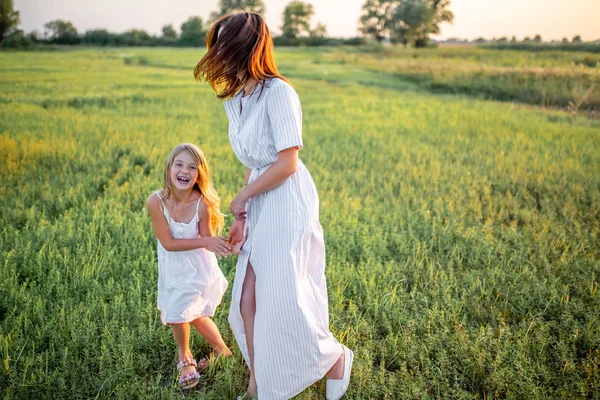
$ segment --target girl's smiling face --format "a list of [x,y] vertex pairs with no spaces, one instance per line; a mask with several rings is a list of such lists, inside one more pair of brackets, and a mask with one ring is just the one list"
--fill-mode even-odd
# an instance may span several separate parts
[[183,151],[175,157],[172,165],[170,175],[171,181],[175,189],[182,190],[192,189],[198,178],[198,167],[189,151]]

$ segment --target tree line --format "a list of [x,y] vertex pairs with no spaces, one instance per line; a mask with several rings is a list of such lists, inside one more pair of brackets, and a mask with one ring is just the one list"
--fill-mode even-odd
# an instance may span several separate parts
[[[326,25],[319,23],[313,24],[314,11],[313,4],[300,0],[294,0],[287,4],[282,15],[281,35],[273,38],[276,45],[321,45],[362,44],[368,41],[387,42],[424,47],[430,45],[430,35],[440,34],[440,24],[453,22],[455,16],[449,9],[451,0],[365,0],[358,25],[359,37],[348,39],[334,38],[328,37]],[[120,33],[109,32],[105,29],[93,29],[80,33],[71,22],[58,19],[46,23],[42,34],[36,31],[25,33],[18,28],[20,14],[13,8],[13,0],[0,0],[0,41],[4,47],[24,47],[37,43],[68,45],[80,44],[98,46],[203,46],[209,25],[219,17],[237,9],[264,14],[266,8],[263,0],[219,0],[218,10],[211,12],[209,18],[205,21],[199,16],[192,16],[180,25],[179,31],[172,24],[163,25],[160,35],[152,35],[142,29],[133,29]],[[523,42],[540,43],[542,38],[538,35],[532,39],[526,37]],[[508,38],[499,38],[498,43],[509,43]],[[576,43],[581,40],[577,35],[572,42]],[[479,38],[476,43],[488,42],[484,39]],[[516,43],[514,36],[510,43]],[[565,38],[563,44],[569,41]]]
[[[394,43],[413,44],[418,47],[427,46],[430,35],[440,33],[439,25],[444,22],[452,22],[454,16],[448,9],[450,0],[365,0],[359,24],[359,31],[363,36],[349,39],[328,38],[326,25],[319,23],[313,24],[314,9],[312,4],[299,0],[293,0],[285,8],[282,17],[281,35],[274,38],[275,45],[316,45],[361,44],[367,39],[378,41],[388,40]],[[152,35],[142,29],[133,29],[120,33],[114,33],[104,29],[94,29],[80,33],[70,21],[56,20],[46,23],[42,34],[36,31],[25,33],[18,29],[19,13],[14,9],[12,0],[0,0],[0,41],[6,47],[25,47],[29,44],[39,43],[72,45],[77,44],[105,46],[203,46],[209,24],[220,16],[236,9],[264,14],[266,8],[263,0],[220,0],[217,11],[212,12],[206,22],[200,16],[191,16],[180,26],[178,31],[171,25],[163,25],[161,35]]]
[[[176,29],[171,23],[163,26],[159,35],[153,35],[142,29],[131,29],[121,33],[110,32],[106,29],[95,29],[79,32],[72,22],[59,19],[46,23],[42,33],[35,31],[26,33],[17,28],[20,22],[19,12],[13,9],[12,0],[0,0],[0,41],[3,47],[23,48],[40,44],[110,46],[176,46],[195,47],[204,46],[207,32],[211,23],[219,17],[235,10],[251,11],[264,15],[265,7],[263,0],[219,0],[217,11],[212,12],[206,22],[201,16],[191,16]],[[326,26],[321,23],[313,24],[314,9],[312,4],[298,0],[293,0],[286,6],[282,16],[283,23],[281,27],[282,35],[273,38],[276,45],[320,45],[363,44],[364,38],[332,38],[328,36]]]

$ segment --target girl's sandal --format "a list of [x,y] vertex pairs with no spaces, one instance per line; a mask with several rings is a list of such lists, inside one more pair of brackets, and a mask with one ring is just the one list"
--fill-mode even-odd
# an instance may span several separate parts
[[[189,389],[195,387],[199,382],[200,375],[194,367],[194,371],[185,375],[180,373],[178,381],[179,385],[182,389]],[[183,368],[191,366],[197,367],[197,363],[195,359],[191,358],[187,359],[177,362],[177,369],[181,372]]]
[[218,363],[219,359],[223,357],[227,358],[232,356],[232,353],[229,353],[229,356],[225,355],[212,353],[210,356],[204,357],[200,360],[198,361],[197,368],[198,371],[201,372],[206,369],[212,364],[214,364],[218,365]]

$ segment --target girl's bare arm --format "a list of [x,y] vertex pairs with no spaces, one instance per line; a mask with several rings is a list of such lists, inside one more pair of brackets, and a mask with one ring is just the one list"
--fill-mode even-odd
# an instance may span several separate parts
[[153,194],[147,199],[147,208],[150,215],[155,235],[162,245],[167,251],[184,251],[202,248],[212,251],[222,256],[228,255],[230,247],[226,242],[224,238],[207,236],[193,239],[174,239],[168,225],[161,208],[161,203],[157,196]]

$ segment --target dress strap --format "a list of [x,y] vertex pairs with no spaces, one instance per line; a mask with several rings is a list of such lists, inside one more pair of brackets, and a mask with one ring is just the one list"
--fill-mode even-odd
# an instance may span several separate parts
[[166,206],[163,201],[163,197],[161,197],[159,191],[156,191],[155,193],[159,198],[161,202],[162,210],[163,208],[163,213],[167,219],[168,222],[168,220],[169,214],[167,209]]
[[201,195],[198,200],[196,207],[196,217],[198,214],[200,202],[202,201],[202,195]]

